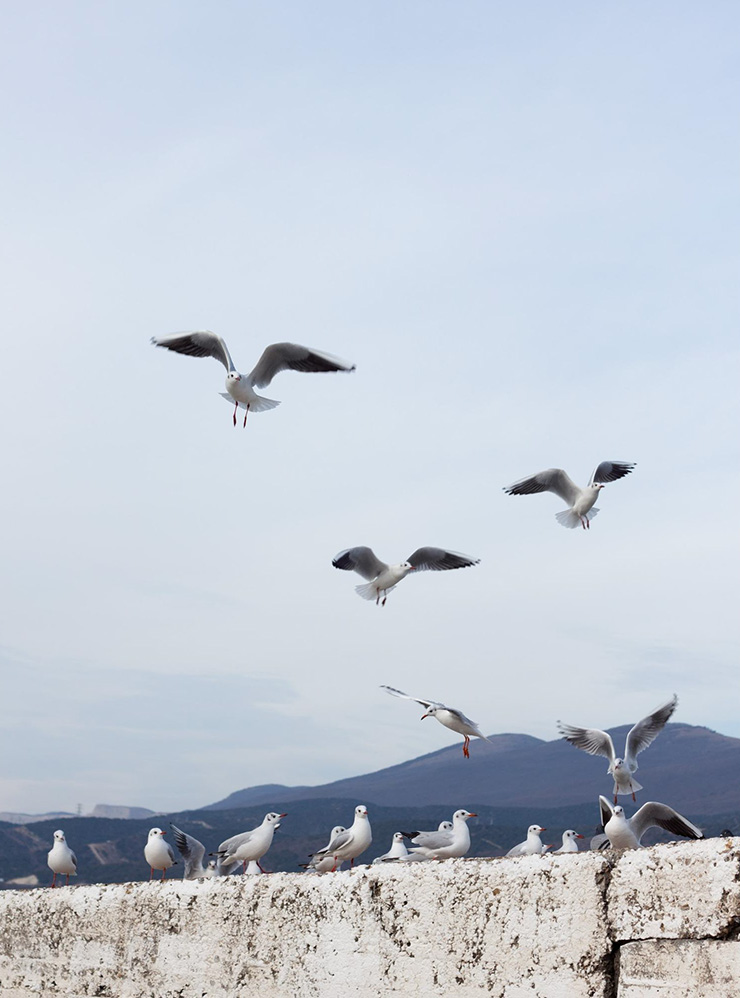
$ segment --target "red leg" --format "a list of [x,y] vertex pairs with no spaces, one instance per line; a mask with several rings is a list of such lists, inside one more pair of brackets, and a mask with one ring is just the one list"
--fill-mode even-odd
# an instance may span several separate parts
[[636,796],[634,790],[632,790],[632,798],[633,802],[636,802]]
[[267,872],[262,866],[258,860],[257,863],[257,864],[260,870],[263,874],[267,873]]
[[66,877],[66,884],[68,887],[69,883],[69,874],[67,874]]
[[379,605],[380,597],[380,590],[376,590],[376,606]]
[[153,878],[154,868],[152,867],[150,867],[150,883]]
[[616,793],[614,794],[613,803],[616,805],[618,802],[618,797]]
[[250,406],[248,403],[245,410],[245,414],[243,424],[243,428],[245,428],[247,423],[247,418]]
[[162,883],[165,879],[166,872],[166,868],[163,868],[162,871],[161,881]]
[[385,606],[386,604],[387,596],[384,596],[383,600],[382,601],[382,606]]
[[233,415],[233,424],[235,428],[237,420],[236,419],[238,407],[238,403],[236,403]]
[[586,526],[590,531],[590,520],[587,516],[586,521]]
[[52,882],[51,887],[53,888],[55,887],[56,875],[58,874],[54,873]]

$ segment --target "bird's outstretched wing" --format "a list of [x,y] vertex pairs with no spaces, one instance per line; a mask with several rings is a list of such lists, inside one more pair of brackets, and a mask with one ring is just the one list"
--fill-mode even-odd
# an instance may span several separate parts
[[435,547],[426,546],[418,549],[409,556],[407,560],[417,572],[426,570],[437,571],[455,569],[473,566],[479,563],[480,559],[472,558],[464,554]]
[[[379,686],[388,693],[396,697],[407,699],[417,703],[428,709],[433,706],[439,708],[451,709],[449,708],[445,708],[445,705],[437,702],[425,700],[408,695],[401,691],[386,685]],[[452,711],[455,713],[460,713],[458,712]]]
[[576,747],[583,750],[592,755],[600,755],[609,759],[610,763],[614,763],[616,757],[613,742],[609,734],[598,729],[587,729],[558,722],[558,728],[563,738]]
[[622,478],[632,472],[635,467],[635,463],[613,461],[603,461],[597,467],[592,474],[589,485],[608,483],[615,481]]
[[672,698],[664,704],[657,708],[649,715],[635,724],[629,732],[626,739],[625,760],[632,773],[638,768],[636,758],[639,753],[650,745],[662,730],[674,712],[678,703],[678,699],[675,693]]
[[291,370],[310,373],[323,372],[354,371],[355,365],[328,354],[295,343],[278,343],[267,346],[249,376],[250,383],[259,388],[265,388],[279,372],[286,370]]
[[186,355],[198,357],[213,357],[223,364],[228,372],[236,370],[232,359],[225,342],[221,337],[208,330],[199,331],[174,333],[160,338],[151,338],[152,344]]
[[610,801],[602,795],[599,796],[600,816],[600,821],[602,828],[604,827],[613,816],[613,807]]
[[183,831],[172,823],[170,823],[174,836],[175,843],[179,851],[185,860],[185,879],[190,879],[191,875],[203,870],[203,861],[205,854],[205,847],[199,840]]
[[549,491],[555,493],[571,506],[575,503],[581,491],[563,469],[551,468],[520,480],[503,489],[508,495],[523,495],[534,494]]
[[359,546],[342,551],[331,561],[334,567],[343,570],[353,570],[370,582],[388,568],[388,565],[380,560],[369,547]]
[[658,826],[676,835],[696,839],[704,839],[703,831],[668,805],[656,802],[646,802],[629,821],[632,829],[639,840],[647,829],[654,826]]

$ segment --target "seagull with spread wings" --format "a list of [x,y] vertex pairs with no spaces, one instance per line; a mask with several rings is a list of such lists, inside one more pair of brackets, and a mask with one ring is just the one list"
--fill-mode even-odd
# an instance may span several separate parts
[[608,774],[612,775],[614,780],[614,801],[616,805],[618,795],[632,795],[632,800],[636,801],[635,792],[644,788],[632,776],[638,768],[637,755],[649,746],[661,732],[674,712],[678,703],[678,699],[675,694],[671,699],[657,708],[650,714],[638,722],[631,728],[626,737],[624,757],[617,757],[612,739],[607,732],[597,729],[589,729],[572,726],[558,722],[558,728],[563,738],[576,747],[585,751],[592,755],[601,755],[609,760]]
[[446,727],[464,736],[463,751],[464,757],[469,758],[469,746],[471,737],[476,737],[489,742],[491,741],[483,734],[478,725],[458,709],[447,706],[439,702],[430,701],[410,696],[401,691],[386,685],[381,685],[381,688],[391,695],[413,701],[425,707],[425,712],[422,716],[422,720],[428,717],[433,717]]
[[551,468],[516,482],[503,489],[508,495],[526,495],[545,492],[553,492],[569,504],[569,508],[555,515],[560,524],[568,528],[575,528],[580,524],[585,529],[590,528],[590,520],[600,511],[594,506],[599,492],[606,484],[622,478],[633,471],[635,463],[614,461],[602,461],[594,471],[588,485],[584,488],[578,487],[563,469]]
[[418,548],[404,563],[389,565],[381,561],[369,547],[359,546],[342,551],[331,561],[335,568],[348,571],[355,571],[369,583],[355,587],[357,594],[367,600],[375,600],[377,606],[380,602],[384,607],[388,594],[412,571],[441,571],[468,567],[478,564],[480,560],[457,552],[429,546]]
[[237,409],[241,407],[245,412],[243,425],[246,426],[248,412],[259,412],[275,408],[280,402],[257,395],[254,389],[267,387],[277,374],[285,370],[293,370],[301,372],[334,372],[355,370],[355,365],[328,354],[301,345],[290,343],[275,343],[266,347],[254,369],[247,375],[241,374],[236,368],[223,338],[208,330],[174,333],[163,337],[150,339],[153,344],[181,354],[198,357],[213,357],[225,366],[227,373],[225,384],[227,391],[219,394],[228,401],[234,403],[233,424],[237,423]]
[[[604,835],[612,849],[636,849],[641,847],[641,838],[650,827],[660,827],[676,835],[696,839],[703,839],[704,835],[700,829],[669,806],[658,802],[646,802],[631,818],[627,818],[622,806],[614,806],[604,797],[599,795],[601,821],[604,828]],[[605,848],[605,842],[600,841],[596,848]],[[602,840],[602,835],[595,838]]]

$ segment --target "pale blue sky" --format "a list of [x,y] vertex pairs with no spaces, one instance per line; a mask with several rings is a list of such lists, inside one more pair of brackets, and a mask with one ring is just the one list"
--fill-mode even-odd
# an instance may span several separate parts
[[[0,809],[46,810],[104,801],[170,809],[207,804],[242,786],[265,782],[314,783],[375,769],[448,744],[454,736],[376,689],[383,682],[461,706],[489,732],[513,730],[554,738],[556,718],[600,727],[634,720],[677,691],[678,719],[740,736],[737,669],[738,83],[735,4],[374,3],[318,3],[43,3],[5,8],[0,18],[6,307],[0,410],[5,429],[0,659],[4,697]],[[155,352],[148,337],[204,326],[224,335],[241,370],[249,370],[266,344],[289,338],[355,361],[352,376],[280,375],[265,393],[284,404],[233,431],[219,364]],[[476,569],[408,579],[379,611],[353,594],[356,579],[330,567],[336,551],[365,543],[389,560],[401,560],[422,543],[447,546],[482,558]],[[605,457],[639,462],[634,475],[605,489],[589,535],[558,527],[556,496],[506,497],[502,485],[555,464],[583,482]]]

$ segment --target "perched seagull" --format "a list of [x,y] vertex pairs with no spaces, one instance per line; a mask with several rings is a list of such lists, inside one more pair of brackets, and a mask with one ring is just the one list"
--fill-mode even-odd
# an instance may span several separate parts
[[570,829],[563,832],[562,839],[562,844],[560,848],[554,851],[555,854],[568,853],[576,853],[579,851],[576,839],[583,839],[584,836],[571,829]]
[[608,774],[612,774],[614,781],[614,803],[617,803],[618,795],[631,795],[634,802],[636,791],[643,789],[642,785],[632,778],[638,768],[637,755],[651,744],[662,730],[674,712],[678,703],[678,699],[675,693],[672,698],[633,726],[626,737],[624,758],[617,757],[612,739],[609,734],[598,729],[587,729],[564,724],[558,721],[558,728],[563,738],[575,746],[593,755],[601,755],[609,760]]
[[556,514],[556,520],[565,527],[574,528],[580,524],[584,529],[590,528],[590,520],[600,511],[593,506],[600,490],[607,483],[615,481],[629,474],[636,465],[628,462],[602,461],[593,473],[588,485],[584,488],[577,486],[564,470],[555,468],[548,469],[504,488],[505,492],[510,495],[525,495],[549,491],[554,493],[568,503],[571,508]]
[[469,759],[469,746],[472,735],[488,742],[491,742],[480,730],[477,724],[456,708],[449,707],[441,703],[417,698],[408,695],[399,690],[386,685],[380,685],[382,689],[394,696],[406,699],[418,703],[424,707],[426,711],[422,716],[422,720],[430,716],[435,718],[444,726],[464,736],[463,749],[463,756]]
[[541,833],[547,829],[535,824],[529,826],[526,840],[518,844],[508,851],[506,855],[511,856],[536,855],[542,854],[550,847],[543,844],[540,837]]
[[174,852],[169,843],[164,841],[163,837],[166,833],[162,829],[155,827],[150,830],[144,852],[145,859],[150,866],[150,882],[155,870],[162,870],[161,880],[164,881],[167,869],[176,863]]
[[452,829],[438,830],[434,832],[405,832],[401,834],[411,839],[413,847],[409,852],[426,859],[433,859],[442,860],[452,858],[459,858],[466,855],[470,847],[470,835],[467,823],[470,818],[478,815],[463,809],[458,809],[453,816]]
[[642,837],[649,828],[658,826],[676,835],[696,839],[703,839],[704,835],[700,829],[669,806],[661,803],[653,802],[646,803],[629,819],[625,816],[624,809],[619,805],[613,806],[608,799],[600,795],[599,799],[601,818],[605,835],[613,849],[640,849]]
[[220,844],[217,851],[217,855],[222,866],[228,866],[242,861],[244,873],[248,864],[252,860],[257,861],[260,870],[265,873],[258,860],[270,849],[275,829],[281,820],[287,814],[271,812],[266,814],[261,824],[254,829],[231,837]]
[[304,372],[331,372],[355,370],[355,365],[330,355],[294,343],[277,343],[267,346],[254,369],[247,375],[240,374],[235,367],[225,341],[210,330],[175,333],[163,337],[150,339],[153,344],[182,354],[199,357],[213,357],[223,364],[227,372],[226,383],[227,393],[219,393],[228,401],[234,403],[233,423],[235,427],[238,407],[245,409],[244,423],[245,427],[249,411],[259,412],[275,408],[280,402],[256,395],[254,388],[265,388],[279,372],[289,369]]
[[75,854],[67,844],[63,830],[56,830],[54,834],[54,842],[52,848],[48,853],[47,864],[54,874],[51,887],[55,887],[56,875],[61,874],[66,875],[66,885],[69,885],[69,877],[77,875],[77,862]]
[[438,571],[462,568],[478,564],[480,560],[455,552],[430,546],[418,548],[405,562],[395,565],[389,565],[379,560],[369,547],[359,546],[341,551],[332,561],[333,566],[338,569],[357,572],[360,576],[368,580],[368,584],[355,587],[357,593],[366,600],[375,600],[377,606],[381,601],[385,605],[388,594],[412,571]]
[[386,853],[373,859],[373,865],[392,860],[404,859],[409,854],[404,841],[404,836],[402,832],[395,832],[393,836],[390,850]]
[[[309,863],[305,864],[300,864],[303,869],[310,870],[321,873],[326,872],[331,872],[334,867],[334,857],[326,852],[332,842],[337,836],[346,831],[345,826],[335,826],[332,830],[326,847],[317,853],[310,856]],[[336,868],[341,869],[343,862]]]
[[358,805],[355,809],[355,815],[353,823],[349,828],[332,837],[327,847],[314,854],[312,858],[317,859],[332,857],[333,861],[331,872],[335,872],[343,861],[350,860],[350,869],[353,865],[354,860],[369,847],[372,841],[372,834],[368,816],[368,809],[363,805]]
[[174,836],[175,845],[185,860],[184,880],[208,879],[218,876],[228,875],[238,865],[236,862],[225,866],[217,859],[212,859],[204,866],[203,862],[205,855],[205,847],[199,840],[183,831],[172,823],[170,823]]

